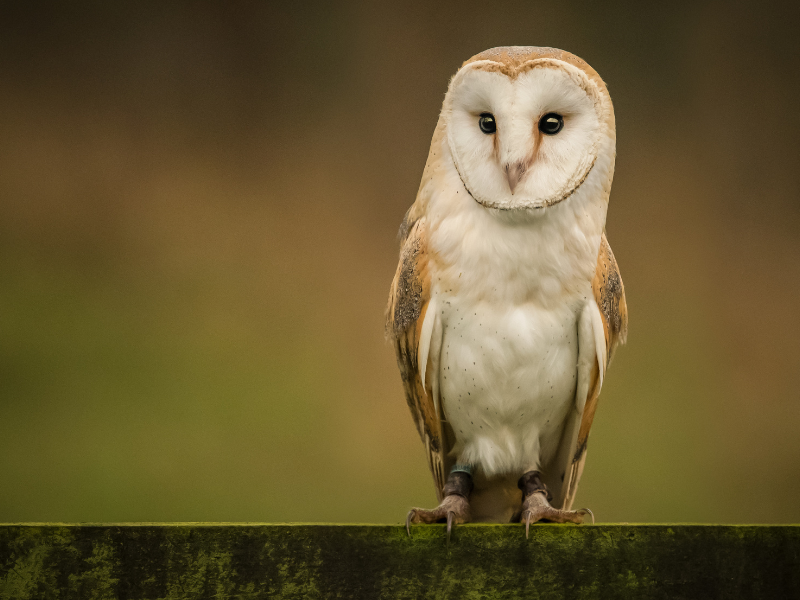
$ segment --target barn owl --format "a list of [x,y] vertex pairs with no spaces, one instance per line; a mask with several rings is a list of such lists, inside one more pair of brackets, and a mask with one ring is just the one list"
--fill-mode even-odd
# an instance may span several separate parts
[[400,230],[401,252],[387,307],[387,334],[394,344],[408,404],[426,450],[440,505],[432,510],[413,508],[405,525],[447,521],[448,538],[453,524],[471,521],[524,522],[527,528],[538,520],[580,523],[590,510],[570,510],[586,458],[587,441],[607,367],[616,346],[626,340],[627,307],[619,271],[604,231],[615,160],[615,119],[611,100],[603,80],[585,61],[563,50],[534,47],[506,47],[487,50],[467,60],[450,81],[415,201],[406,214]]

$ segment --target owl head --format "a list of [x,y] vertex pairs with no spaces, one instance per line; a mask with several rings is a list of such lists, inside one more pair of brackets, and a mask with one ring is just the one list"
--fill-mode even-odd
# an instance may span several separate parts
[[[442,116],[445,121],[447,141],[456,169],[469,194],[484,207],[506,211],[543,209],[566,200],[583,184],[601,157],[609,158],[604,169],[613,171],[613,159],[615,151],[615,128],[613,108],[606,86],[594,70],[580,58],[558,49],[531,47],[507,47],[488,50],[469,59],[451,80],[444,102]],[[610,183],[610,172],[603,177]]]

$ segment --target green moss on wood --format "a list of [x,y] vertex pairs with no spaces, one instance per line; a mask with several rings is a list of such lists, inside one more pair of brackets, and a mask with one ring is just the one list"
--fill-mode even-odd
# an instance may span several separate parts
[[400,526],[344,525],[225,525],[183,524],[167,525],[0,525],[0,599],[45,599],[326,598],[526,598],[800,598],[800,526],[601,525],[595,526],[538,525],[533,527],[528,541],[521,526],[471,525],[458,527],[448,548],[443,526],[414,526],[411,539]]

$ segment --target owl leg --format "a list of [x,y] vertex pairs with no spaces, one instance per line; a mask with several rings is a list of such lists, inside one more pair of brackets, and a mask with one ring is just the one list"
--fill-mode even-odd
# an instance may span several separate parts
[[528,471],[519,479],[518,486],[522,491],[523,499],[521,518],[526,527],[526,538],[528,537],[530,524],[543,520],[559,523],[573,522],[579,524],[583,522],[583,517],[587,514],[591,515],[594,522],[594,517],[589,509],[581,509],[574,511],[558,509],[551,506],[549,502],[552,498],[546,486],[541,480],[539,471]]
[[406,522],[407,532],[410,537],[410,524],[447,522],[447,538],[449,542],[453,524],[461,524],[471,521],[469,501],[469,496],[473,488],[471,473],[471,467],[457,464],[452,470],[443,489],[444,498],[437,508],[430,510],[418,508],[412,508],[407,516]]

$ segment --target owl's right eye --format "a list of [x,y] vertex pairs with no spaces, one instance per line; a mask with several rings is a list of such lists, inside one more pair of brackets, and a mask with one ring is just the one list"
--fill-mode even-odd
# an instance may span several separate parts
[[479,119],[478,123],[481,130],[484,134],[492,134],[496,132],[496,122],[494,116],[490,113],[483,113],[479,115]]

